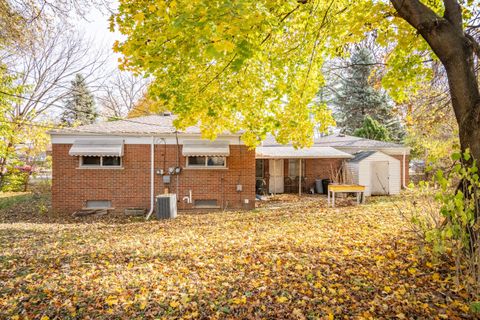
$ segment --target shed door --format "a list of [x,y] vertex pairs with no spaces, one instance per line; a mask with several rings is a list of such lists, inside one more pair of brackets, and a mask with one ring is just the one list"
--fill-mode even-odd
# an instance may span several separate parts
[[270,160],[269,161],[269,193],[283,193],[284,191],[284,160],[282,159],[272,159]]
[[389,161],[376,161],[371,163],[371,195],[380,195],[389,194]]

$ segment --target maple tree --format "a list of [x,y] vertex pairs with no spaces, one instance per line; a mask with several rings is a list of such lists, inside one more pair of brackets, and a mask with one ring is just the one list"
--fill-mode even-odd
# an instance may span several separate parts
[[[416,84],[431,77],[431,70],[425,61],[439,59],[445,66],[450,85],[453,107],[460,126],[460,138],[463,149],[470,148],[475,158],[480,158],[480,128],[476,122],[475,112],[479,99],[478,86],[474,71],[474,51],[480,46],[466,31],[463,25],[470,19],[477,19],[478,9],[476,1],[457,1],[448,0],[423,2],[416,0],[368,1],[278,1],[274,0],[254,1],[184,1],[140,1],[121,0],[118,12],[112,16],[112,27],[126,35],[126,40],[116,43],[115,50],[124,54],[121,67],[155,77],[150,89],[150,96],[165,103],[179,116],[178,125],[184,127],[200,121],[204,134],[210,138],[223,131],[245,129],[244,140],[250,144],[255,144],[269,132],[274,134],[280,142],[292,141],[296,145],[307,145],[312,142],[313,122],[320,122],[325,130],[333,119],[325,105],[310,103],[324,80],[320,70],[325,59],[345,54],[345,44],[360,42],[368,32],[376,32],[378,44],[392,49],[385,62],[388,69],[382,83],[396,101],[401,101],[418,88]],[[469,134],[474,127],[477,133]]]

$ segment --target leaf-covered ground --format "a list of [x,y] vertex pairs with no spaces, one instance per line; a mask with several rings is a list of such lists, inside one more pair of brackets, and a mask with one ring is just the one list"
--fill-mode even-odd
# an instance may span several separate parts
[[12,223],[11,212],[0,212],[0,318],[58,319],[81,318],[99,319],[170,318],[316,319],[359,318],[473,318],[463,294],[455,290],[453,269],[443,263],[434,263],[425,255],[419,254],[416,244],[393,204],[402,205],[402,199],[388,198],[373,200],[362,206],[345,206],[333,209],[326,207],[325,198],[306,198],[300,201],[280,202],[249,212],[220,212],[204,214],[182,214],[174,221],[150,221],[102,218],[78,220],[54,218],[35,214],[17,215]]

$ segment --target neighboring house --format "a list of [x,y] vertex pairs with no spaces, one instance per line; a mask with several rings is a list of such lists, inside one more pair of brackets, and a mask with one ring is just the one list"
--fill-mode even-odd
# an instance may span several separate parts
[[[316,180],[328,179],[334,182],[358,183],[366,186],[369,196],[374,184],[373,194],[396,194],[408,184],[409,178],[408,166],[410,149],[400,144],[373,140],[340,134],[321,137],[316,137],[312,148],[298,149],[277,143],[273,137],[269,136],[256,150],[256,172],[257,188],[262,180],[269,193],[309,192],[315,185]],[[354,165],[361,155],[365,156],[370,150],[369,159],[364,159],[361,165]],[[381,165],[388,161],[388,166]],[[360,167],[361,175],[357,174]],[[376,156],[370,157],[374,152]],[[381,191],[378,185],[382,185]]]
[[[127,208],[139,208],[152,209],[154,196],[165,193],[177,194],[178,209],[216,208],[223,209],[236,208],[250,209],[254,207],[256,189],[263,183],[264,190],[269,193],[293,193],[310,191],[318,179],[329,179],[337,182],[349,175],[352,183],[369,184],[375,183],[372,179],[383,174],[381,182],[389,181],[388,193],[392,194],[408,183],[408,148],[401,145],[341,135],[316,138],[314,147],[296,150],[292,146],[279,144],[270,136],[255,151],[247,148],[241,140],[241,133],[220,135],[215,141],[202,139],[199,127],[190,127],[183,131],[177,131],[173,125],[174,116],[164,114],[88,125],[51,131],[52,149],[52,206],[56,212],[72,212],[85,207],[108,207],[120,212]],[[358,152],[367,152],[368,156],[361,157]],[[384,164],[375,166],[375,158]],[[360,166],[354,164],[362,159]]]
[[52,168],[53,172],[52,203],[55,212],[72,212],[85,207],[109,207],[122,212],[125,208],[136,207],[150,209],[153,194],[173,193],[177,195],[179,209],[207,208],[253,208],[255,199],[255,152],[249,149],[241,142],[240,134],[230,134],[220,135],[216,141],[202,140],[199,127],[191,127],[178,133],[173,125],[174,116],[168,115],[155,115],[51,131],[52,143]]

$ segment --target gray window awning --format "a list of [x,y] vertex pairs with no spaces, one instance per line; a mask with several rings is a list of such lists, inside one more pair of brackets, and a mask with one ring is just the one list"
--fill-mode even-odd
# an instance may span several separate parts
[[69,155],[74,156],[123,156],[124,152],[124,144],[122,140],[75,140],[72,146],[69,151]]
[[218,140],[214,141],[204,140],[192,140],[190,141],[184,141],[182,152],[183,156],[229,156],[230,154],[229,141],[222,141]]

